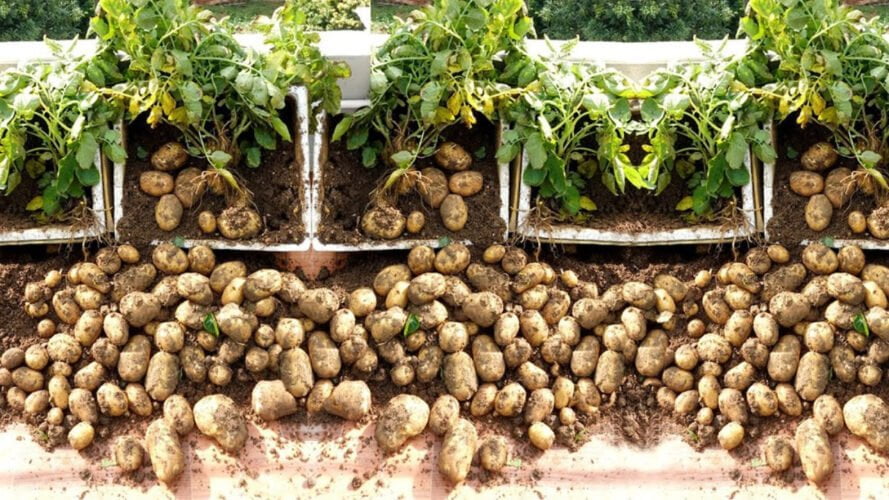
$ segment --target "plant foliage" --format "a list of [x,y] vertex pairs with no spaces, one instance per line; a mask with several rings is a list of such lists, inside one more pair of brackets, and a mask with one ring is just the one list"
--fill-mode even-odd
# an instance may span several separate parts
[[95,0],[1,0],[0,5],[0,41],[34,41],[41,40],[45,37],[56,39],[71,39],[84,34],[88,26],[89,19],[95,6]]
[[341,30],[360,30],[364,29],[362,22],[355,13],[355,9],[369,4],[368,0],[295,0],[295,8],[306,15],[306,24],[310,29],[322,31]]

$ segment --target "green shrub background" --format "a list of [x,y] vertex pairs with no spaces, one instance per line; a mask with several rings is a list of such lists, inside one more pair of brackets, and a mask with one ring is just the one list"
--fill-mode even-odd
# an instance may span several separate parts
[[569,39],[579,36],[581,40],[598,41],[645,41],[690,40],[696,36],[703,39],[721,39],[727,36],[734,37],[746,0],[528,0],[529,8],[534,18],[537,32],[540,37],[545,35],[552,39]]
[[56,39],[69,39],[85,33],[88,26],[88,21],[95,8],[96,0],[0,0],[0,41],[35,40],[42,40],[44,36]]

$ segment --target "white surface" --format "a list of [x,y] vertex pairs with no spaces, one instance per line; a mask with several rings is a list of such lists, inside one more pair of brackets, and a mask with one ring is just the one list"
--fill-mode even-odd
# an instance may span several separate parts
[[35,244],[75,243],[101,237],[107,233],[107,210],[104,190],[105,176],[102,153],[98,152],[95,160],[100,174],[100,183],[90,189],[92,201],[91,209],[95,221],[92,225],[76,229],[72,226],[56,224],[47,226],[21,230],[0,231],[0,246]]
[[[302,87],[296,87],[290,91],[295,100],[298,114],[296,135],[298,135],[303,157],[302,179],[303,199],[302,219],[305,230],[305,238],[300,243],[268,245],[263,243],[247,242],[241,242],[220,238],[204,239],[185,239],[183,245],[188,248],[199,245],[203,245],[218,250],[229,250],[275,252],[285,252],[304,251],[308,249],[310,244],[309,231],[312,225],[310,189],[311,181],[309,164],[310,150],[308,110],[308,98],[306,89]],[[120,235],[117,231],[117,226],[123,216],[123,187],[126,165],[115,162],[113,180],[114,230],[116,238],[120,241]],[[170,234],[171,239],[176,236],[175,231]],[[154,241],[153,244],[157,244],[161,241]]]
[[[313,226],[310,232],[312,249],[323,252],[351,252],[397,250],[407,250],[417,246],[424,245],[433,248],[441,247],[440,239],[402,239],[394,241],[387,241],[371,240],[355,245],[328,243],[322,242],[318,236],[323,210],[323,197],[321,193],[322,183],[322,174],[321,155],[328,137],[325,114],[321,113],[317,119],[319,124],[323,124],[312,136],[313,145],[311,159],[313,212],[312,216]],[[508,236],[510,201],[510,164],[498,164],[498,177],[500,185],[500,195],[501,201],[500,216],[506,229],[503,234],[504,242]],[[461,243],[468,246],[474,244],[470,241],[461,239]],[[499,148],[501,128],[498,132],[497,144]]]

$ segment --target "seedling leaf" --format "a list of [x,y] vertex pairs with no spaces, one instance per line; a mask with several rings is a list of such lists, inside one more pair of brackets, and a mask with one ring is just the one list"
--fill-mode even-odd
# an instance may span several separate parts
[[173,245],[179,248],[184,248],[185,244],[185,239],[182,235],[174,237],[172,241]]
[[438,244],[440,248],[444,248],[448,246],[452,242],[451,238],[447,236],[444,236],[440,238],[439,237]]
[[216,337],[219,337],[220,333],[219,327],[216,319],[214,314],[211,312],[206,315],[203,319],[202,324],[205,331],[211,334]]
[[522,460],[519,458],[513,458],[507,462],[507,465],[511,467],[517,468],[521,468],[523,464]]
[[420,327],[420,320],[417,315],[413,313],[409,315],[404,327],[403,332],[404,337],[408,337],[418,331]]
[[853,318],[853,327],[855,331],[867,337],[871,336],[870,335],[870,331],[865,317],[863,313],[857,313]]
[[823,244],[828,247],[833,247],[835,243],[835,239],[830,236],[826,236],[821,239],[822,244]]

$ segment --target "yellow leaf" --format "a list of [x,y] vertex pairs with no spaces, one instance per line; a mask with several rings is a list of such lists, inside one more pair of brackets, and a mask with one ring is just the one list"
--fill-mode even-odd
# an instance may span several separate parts
[[130,115],[134,117],[140,113],[140,107],[139,103],[136,99],[132,99],[129,101],[128,110]]
[[455,115],[459,112],[463,102],[462,96],[459,92],[455,92],[457,93],[452,94],[447,103],[447,109],[452,113],[450,114]]
[[812,108],[808,105],[802,107],[796,121],[800,126],[805,127],[808,123],[812,115]]
[[146,121],[149,125],[153,126],[159,123],[163,115],[163,111],[160,106],[155,106],[151,108],[149,116]]
[[161,98],[161,100],[163,111],[166,115],[170,115],[176,107],[176,102],[173,96],[168,92],[164,92]]
[[26,206],[26,210],[30,211],[34,211],[39,210],[43,208],[43,200],[42,196],[37,196],[31,200]]
[[476,122],[475,116],[473,111],[471,107],[464,105],[461,110],[461,118],[464,124],[468,127],[472,127]]
[[693,205],[693,198],[690,196],[685,196],[676,206],[676,211],[686,211],[692,209]]
[[580,201],[580,208],[587,211],[597,211],[597,206],[593,200],[586,196],[581,196]]
[[785,97],[780,100],[779,107],[779,112],[782,116],[786,116],[790,111],[790,104],[789,100]]
[[811,103],[812,110],[815,115],[820,115],[825,108],[826,103],[822,97],[818,92],[813,92],[810,99]]
[[831,124],[835,124],[839,123],[839,119],[836,108],[832,106],[825,108],[818,116],[818,119],[824,123]]
[[188,114],[187,109],[183,107],[179,107],[174,110],[167,116],[173,123],[177,123],[185,125],[189,124],[188,123]]
[[446,108],[442,107],[437,107],[435,114],[435,124],[446,124],[454,121],[455,117],[453,113]]

